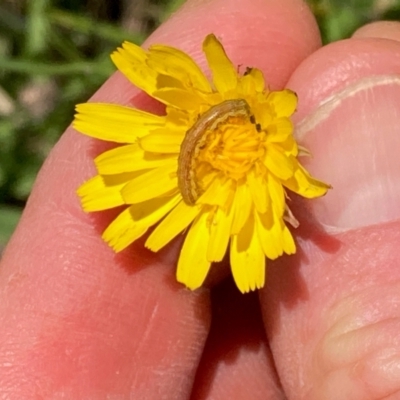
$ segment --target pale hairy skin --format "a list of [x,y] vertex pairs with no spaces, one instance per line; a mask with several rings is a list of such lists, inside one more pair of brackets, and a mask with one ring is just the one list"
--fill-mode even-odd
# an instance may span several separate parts
[[[314,175],[332,184],[333,189],[324,199],[306,202],[293,199],[291,208],[301,224],[296,233],[298,254],[268,263],[267,286],[258,294],[242,296],[233,288],[230,280],[214,288],[190,292],[175,282],[174,272],[179,246],[178,240],[157,255],[143,249],[143,240],[116,256],[100,238],[100,233],[117,212],[83,214],[75,193],[76,188],[95,173],[92,158],[108,146],[68,129],[53,150],[40,173],[22,219],[0,262],[0,399],[195,399],[384,400],[400,399],[400,271],[398,247],[400,232],[400,188],[398,184],[400,143],[395,134],[399,116],[400,43],[387,37],[399,38],[400,26],[359,30],[358,37],[322,48],[314,18],[301,0],[196,0],[188,3],[150,37],[146,44],[165,43],[186,50],[204,67],[201,42],[211,31],[220,38],[234,63],[262,69],[273,90],[287,86],[298,94],[300,100],[295,122],[304,127],[308,118],[320,121],[311,131],[300,131],[302,143],[314,154],[306,163]],[[155,107],[117,72],[105,83],[92,100]],[[319,115],[322,105],[361,80],[378,75],[394,77],[392,82],[344,99],[327,117]]]

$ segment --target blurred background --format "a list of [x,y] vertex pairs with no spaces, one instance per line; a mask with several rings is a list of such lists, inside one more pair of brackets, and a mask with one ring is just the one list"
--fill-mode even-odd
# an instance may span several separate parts
[[[61,134],[72,120],[75,104],[87,100],[114,70],[108,55],[125,39],[139,44],[186,0],[0,0],[0,254],[17,223],[38,171],[46,156]],[[307,0],[318,20],[325,44],[348,37],[354,30],[368,22],[385,19],[400,20],[400,0]]]

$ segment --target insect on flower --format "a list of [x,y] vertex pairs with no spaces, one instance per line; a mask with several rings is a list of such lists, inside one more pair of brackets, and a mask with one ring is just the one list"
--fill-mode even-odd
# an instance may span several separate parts
[[202,285],[212,263],[222,260],[229,247],[232,274],[240,291],[247,292],[264,286],[266,258],[275,259],[284,253],[293,254],[296,250],[294,241],[286,223],[298,224],[286,202],[291,191],[309,199],[324,195],[330,186],[310,176],[298,160],[299,149],[293,135],[293,127],[290,117],[296,109],[297,97],[291,90],[270,91],[265,84],[262,72],[255,68],[249,68],[241,75],[228,58],[222,45],[214,35],[210,34],[204,40],[203,47],[212,75],[212,83],[208,80],[199,67],[187,54],[175,48],[163,45],[152,45],[148,51],[128,42],[111,55],[118,69],[136,86],[166,106],[165,115],[161,116],[133,108],[113,104],[91,103],[78,105],[74,126],[79,131],[89,136],[123,145],[103,153],[94,160],[98,174],[83,184],[78,190],[83,208],[87,212],[105,210],[126,204],[126,208],[103,232],[103,239],[116,251],[120,251],[145,234],[151,226],[155,227],[145,242],[146,247],[156,252],[181,233],[186,232],[177,267],[177,280],[193,290]]
[[197,187],[197,182],[195,178],[195,162],[201,149],[204,148],[207,138],[206,134],[214,131],[218,125],[225,123],[229,118],[243,116],[255,123],[254,118],[246,101],[242,99],[235,99],[233,100],[227,100],[219,104],[212,107],[202,115],[199,119],[187,132],[182,142],[178,160],[178,186],[182,195],[183,200],[190,205],[195,205],[199,195],[200,188]]

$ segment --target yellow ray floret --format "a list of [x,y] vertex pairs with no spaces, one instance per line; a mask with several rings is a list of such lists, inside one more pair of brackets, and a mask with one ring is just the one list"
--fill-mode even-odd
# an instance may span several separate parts
[[112,104],[91,103],[78,105],[74,127],[83,134],[106,141],[120,143],[119,147],[106,151],[94,160],[98,174],[83,184],[77,191],[86,212],[105,210],[123,205],[127,208],[110,224],[103,234],[103,239],[116,251],[121,251],[154,227],[144,245],[155,253],[183,232],[185,237],[177,264],[177,280],[193,290],[202,285],[213,262],[221,261],[228,251],[233,276],[238,288],[243,293],[263,287],[266,274],[266,258],[273,260],[285,253],[292,254],[297,250],[286,220],[296,227],[298,223],[288,207],[287,201],[291,191],[309,199],[324,195],[331,186],[312,177],[299,162],[299,154],[307,154],[306,150],[296,144],[293,134],[293,125],[290,119],[297,106],[297,96],[291,90],[271,91],[265,85],[262,72],[255,68],[247,68],[241,73],[228,57],[222,45],[214,35],[210,34],[204,39],[203,48],[212,76],[211,83],[191,57],[180,50],[168,46],[154,45],[147,51],[127,42],[111,56],[119,70],[136,86],[167,106],[165,115],[161,116],[129,107]]

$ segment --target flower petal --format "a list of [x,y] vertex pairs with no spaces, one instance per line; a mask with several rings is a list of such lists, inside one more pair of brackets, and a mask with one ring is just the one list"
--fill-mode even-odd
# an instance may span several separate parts
[[167,106],[166,109],[167,127],[169,128],[171,126],[173,130],[186,132],[191,125],[190,115],[187,111],[176,108],[172,106]]
[[197,200],[196,204],[211,205],[215,205],[220,207],[224,209],[228,208],[232,202],[235,191],[234,190],[234,182],[230,179],[225,178],[223,174],[219,173],[214,179],[206,190]]
[[294,166],[291,159],[284,154],[284,152],[275,145],[271,143],[267,148],[267,150],[264,163],[268,170],[272,173],[278,178],[284,180],[288,180],[293,174],[294,170]]
[[313,198],[323,196],[331,186],[310,176],[310,175],[296,160],[296,169],[294,174],[292,178],[283,182],[282,181],[283,185],[292,191],[304,197],[309,198]]
[[125,204],[121,194],[122,189],[130,179],[136,178],[139,174],[135,173],[104,176],[97,175],[81,185],[77,191],[77,193],[81,199],[82,208],[87,212],[100,211],[116,207]]
[[152,45],[149,50],[148,59],[148,65],[158,72],[167,75],[169,75],[184,83],[188,87],[192,87],[204,92],[211,92],[211,88],[209,82],[199,67],[190,56],[182,51],[175,48],[163,45]]
[[207,212],[202,212],[196,219],[192,225],[184,242],[179,258],[177,270],[177,280],[193,290],[198,288],[202,285],[209,270],[211,264],[206,257],[210,234],[208,227],[208,220],[209,216]]
[[[286,138],[286,140],[279,143],[279,147],[284,151],[289,158],[293,160],[293,158],[297,157],[299,150],[297,143],[292,135],[291,135]],[[292,156],[294,157],[289,157]]]
[[140,204],[131,206],[122,212],[108,227],[104,232],[102,236],[105,241],[117,252],[121,251],[145,233],[148,229],[148,228],[156,223],[162,218],[181,201],[181,197],[178,193],[176,196],[165,198],[159,198],[144,202]]
[[96,157],[94,161],[99,174],[104,175],[117,174],[127,172],[138,171],[146,169],[161,167],[167,167],[173,165],[177,165],[176,157],[168,154],[162,154],[146,152],[140,147],[138,143],[134,143],[136,144],[124,145],[105,152]]
[[157,72],[147,66],[146,62],[147,58],[146,51],[134,44],[129,42],[123,42],[122,48],[118,48],[110,57],[119,70],[137,87],[141,89],[150,95],[157,89],[156,83],[157,79]]
[[231,270],[236,284],[240,291],[244,293],[260,288],[264,285],[265,279],[265,257],[255,230],[255,226],[254,217],[252,216],[247,221],[240,233],[234,236],[233,237],[230,249]]
[[247,76],[250,76],[254,82],[256,91],[259,92],[263,92],[266,90],[265,86],[265,82],[264,77],[262,71],[256,68],[251,68]]
[[145,244],[146,247],[155,252],[159,250],[172,240],[176,236],[186,228],[197,216],[200,212],[201,208],[196,206],[188,206],[185,202],[181,201],[157,226],[148,238]]
[[285,141],[288,137],[292,137],[294,129],[293,124],[286,116],[281,118],[274,119],[272,123],[268,127],[268,133],[266,139],[266,143],[277,143]]
[[158,130],[145,136],[140,139],[139,144],[142,149],[149,152],[162,153],[171,153],[178,154],[183,140],[184,136],[181,132],[179,132],[168,130]]
[[228,210],[224,210],[218,206],[214,214],[210,226],[210,239],[207,250],[207,259],[213,262],[217,262],[222,260],[226,252],[227,247],[229,242],[232,222],[233,216],[233,206]]
[[[240,97],[244,97],[249,104],[253,108],[258,105],[257,100],[256,93],[261,93],[266,91],[264,79],[262,72],[256,68],[248,68],[243,76],[238,77],[238,85],[236,90],[240,93]],[[265,99],[266,92],[262,94],[263,98]]]
[[130,181],[122,188],[121,193],[126,204],[134,204],[149,200],[164,195],[168,194],[175,189],[175,192],[178,191],[178,186],[176,172],[176,166],[174,165],[166,168],[162,167],[151,170],[142,174],[136,178]]
[[156,115],[139,110],[114,104],[98,103],[87,103],[76,105],[77,114],[73,124],[75,129],[89,136],[108,141],[123,143],[134,143],[138,137],[142,137],[157,128],[164,126],[166,121],[165,117]]
[[274,91],[269,93],[268,100],[274,109],[277,117],[288,117],[292,115],[296,110],[298,99],[296,93],[288,89],[278,91]]
[[263,214],[255,213],[256,227],[257,232],[260,244],[265,255],[267,257],[272,260],[276,259],[283,254],[283,241],[282,234],[279,221],[274,221],[274,216],[272,212],[268,212]]
[[249,217],[251,210],[252,212],[253,205],[251,196],[250,191],[246,183],[238,183],[237,186],[233,205],[234,209],[234,213],[231,231],[232,235],[238,234],[242,229],[245,223]]
[[264,176],[260,174],[256,174],[255,170],[256,169],[252,168],[247,175],[247,181],[252,198],[257,211],[261,213],[265,213],[269,207],[270,199],[268,193],[268,186],[266,180]]
[[276,179],[272,174],[268,174],[268,192],[271,199],[272,208],[277,217],[280,218],[282,217],[285,210],[285,194],[284,189],[281,182]]
[[202,105],[208,101],[196,91],[181,88],[171,87],[167,87],[155,91],[153,96],[164,103],[179,108],[183,110],[198,110]]
[[281,221],[282,233],[282,235],[283,249],[286,254],[294,254],[296,251],[296,246],[292,235],[290,231],[283,221]]
[[236,69],[226,54],[222,45],[214,35],[210,34],[205,39],[203,43],[203,50],[206,56],[210,70],[212,71],[214,85],[219,92],[224,93],[234,90],[236,88],[238,80],[238,75]]

